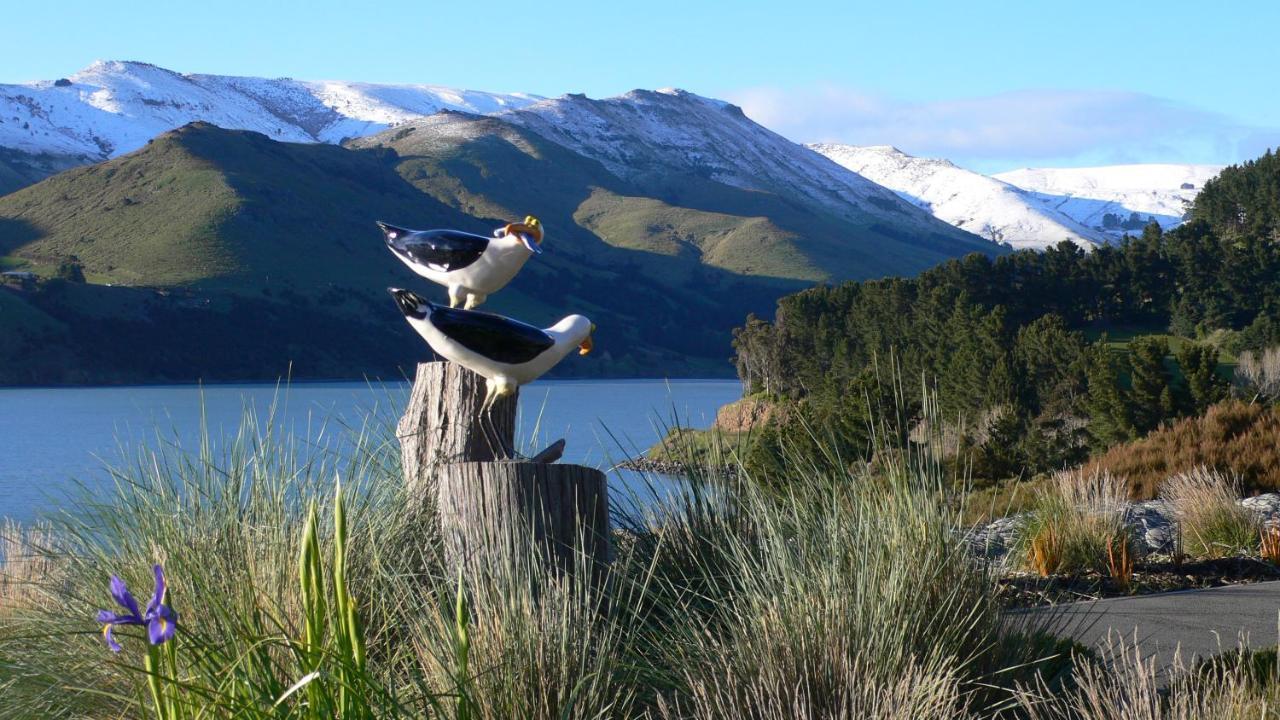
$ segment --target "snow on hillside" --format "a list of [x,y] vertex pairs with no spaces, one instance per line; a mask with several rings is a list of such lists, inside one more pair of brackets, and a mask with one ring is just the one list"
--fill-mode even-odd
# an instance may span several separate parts
[[887,190],[755,124],[732,105],[677,90],[637,91],[604,101],[573,95],[547,101],[527,94],[493,94],[422,85],[383,85],[355,82],[321,82],[178,73],[142,62],[97,62],[67,79],[0,86],[0,146],[25,153],[75,157],[87,163],[133,151],[163,132],[199,119],[225,128],[254,130],[280,141],[337,143],[347,138],[364,136],[447,109],[484,115],[498,115],[596,159],[624,178],[693,173],[746,189],[769,190],[861,223],[881,222],[892,228],[977,244],[977,240],[946,226]]
[[1187,207],[1208,180],[1216,176],[1223,167],[1216,165],[1137,164],[1081,168],[1052,168],[1024,169],[998,174],[992,177],[1028,190],[1041,206],[1064,214],[1111,239],[1117,239],[1127,232],[1136,233],[1150,217],[1167,229],[1181,223]]
[[530,95],[475,92],[425,85],[386,85],[358,82],[322,82],[178,73],[142,62],[97,62],[66,79],[0,86],[0,148],[46,157],[50,167],[98,161],[132,151],[163,132],[199,119],[225,128],[254,130],[281,141],[338,143],[445,110],[495,116],[527,128],[598,161],[618,175],[632,180],[659,179],[687,173],[741,188],[768,191],[857,223],[875,223],[921,235],[942,235],[961,243],[979,244],[969,233],[1021,247],[1042,247],[1067,238],[1083,244],[1114,239],[1140,228],[1149,215],[1167,227],[1179,223],[1185,204],[1220,169],[1215,166],[1145,165],[1071,169],[1027,169],[985,178],[944,161],[913,158],[888,147],[817,146],[818,153],[789,141],[748,119],[737,106],[678,90],[638,91],[598,101],[575,94],[547,100]]
[[385,85],[351,82],[316,82],[176,73],[144,62],[98,62],[64,80],[0,85],[0,146],[28,153],[45,153],[105,159],[139,148],[155,135],[199,119],[222,127],[259,131],[277,140],[303,142],[337,142],[344,138],[375,133],[399,122],[448,109],[487,114],[534,103],[539,97],[521,94],[499,94],[457,90],[425,85]]
[[993,241],[1007,243],[1018,249],[1029,248],[1040,249],[1068,239],[1087,248],[1104,239],[1102,234],[1041,203],[1038,197],[1008,183],[961,168],[946,160],[912,157],[891,146],[858,146],[839,144],[813,144],[810,148],[870,180],[891,189],[910,202],[930,212],[939,219]]
[[860,222],[883,221],[897,227],[973,240],[946,227],[886,189],[748,119],[737,106],[680,90],[665,89],[656,91],[638,90],[613,98],[596,100],[580,95],[566,95],[499,115],[504,118],[598,161],[620,177],[641,181],[677,172],[700,175],[734,187],[775,192],[786,197],[797,197],[846,219]]

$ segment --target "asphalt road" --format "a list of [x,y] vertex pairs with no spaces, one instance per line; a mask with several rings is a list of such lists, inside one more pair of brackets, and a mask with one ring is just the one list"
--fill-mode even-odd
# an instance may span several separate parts
[[1109,636],[1131,641],[1136,637],[1144,657],[1156,656],[1157,667],[1169,669],[1180,646],[1182,664],[1189,666],[1193,657],[1206,657],[1237,648],[1241,641],[1252,647],[1273,646],[1280,640],[1280,581],[1076,603],[1050,608],[1038,608],[1010,614],[1014,616],[1028,613],[1051,618],[1055,634],[1071,636],[1083,644],[1104,648]]

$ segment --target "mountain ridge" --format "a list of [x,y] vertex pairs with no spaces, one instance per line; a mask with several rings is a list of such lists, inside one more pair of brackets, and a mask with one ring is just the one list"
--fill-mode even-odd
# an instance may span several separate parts
[[914,157],[892,146],[862,146],[821,142],[807,146],[862,175],[889,188],[908,201],[933,213],[940,219],[1016,249],[1043,249],[1066,239],[1086,248],[1120,241],[1125,234],[1136,234],[1151,220],[1167,230],[1182,223],[1185,210],[1203,185],[1220,171],[1222,166],[1160,163],[1073,168],[1027,168],[988,176],[969,171],[946,159]]
[[1064,239],[1091,248],[1102,238],[1065,215],[1039,206],[1023,189],[993,178],[966,170],[945,159],[919,158],[907,154],[892,146],[855,146],[840,144],[814,144],[809,147],[869,179],[881,184],[940,219],[996,242],[1006,243],[1017,249],[1041,249]]
[[99,61],[62,80],[0,85],[0,146],[25,152],[91,156],[101,161],[137,149],[159,134],[197,120],[232,129],[253,130],[282,141],[337,143],[344,138],[375,133],[396,123],[444,109],[495,112],[506,107],[534,102],[539,97],[520,93],[500,94],[423,85],[277,79],[201,74],[185,74],[139,61]]
[[1101,231],[1109,241],[1116,241],[1125,234],[1140,230],[1131,220],[1136,215],[1139,222],[1154,220],[1167,230],[1181,224],[1189,207],[1206,182],[1219,174],[1225,167],[1219,165],[1151,163],[1070,168],[1028,168],[1000,173],[991,177],[1013,184],[1030,192],[1042,206],[1070,216],[1078,222]]
[[[862,272],[851,266],[832,274],[836,277],[920,269],[943,258],[971,251],[991,251],[981,239],[942,223],[888,191],[751,121],[736,105],[676,89],[636,90],[601,101],[574,94],[549,99],[521,93],[501,94],[454,90],[438,86],[306,81],[179,73],[144,62],[99,61],[64,80],[0,86],[0,146],[25,153],[47,153],[101,160],[141,147],[155,136],[191,121],[209,122],[222,128],[254,130],[279,141],[339,143],[369,136],[445,110],[501,117],[599,162],[646,193],[661,196],[686,183],[682,176],[700,177],[750,191],[761,191],[851,224],[856,245],[880,245],[887,259]],[[6,184],[21,183],[21,176],[12,173]]]

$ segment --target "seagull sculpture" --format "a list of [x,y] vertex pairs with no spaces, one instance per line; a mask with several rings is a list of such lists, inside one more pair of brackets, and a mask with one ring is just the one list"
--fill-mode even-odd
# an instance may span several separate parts
[[488,296],[505,287],[533,254],[542,253],[543,227],[536,217],[527,216],[523,222],[508,224],[496,230],[492,238],[455,230],[434,230],[418,231],[378,222],[390,250],[416,273],[447,288],[451,308],[463,304],[466,310],[482,304]]
[[[576,348],[582,356],[593,350],[594,323],[582,315],[569,315],[547,329],[542,329],[496,314],[437,305],[408,290],[388,288],[408,322],[426,341],[437,354],[486,378],[487,393],[481,408],[481,415],[490,421],[486,434],[492,432],[492,421],[489,412],[497,400],[515,392],[517,388],[542,376]],[[499,437],[496,443],[509,458],[514,450],[503,447]]]

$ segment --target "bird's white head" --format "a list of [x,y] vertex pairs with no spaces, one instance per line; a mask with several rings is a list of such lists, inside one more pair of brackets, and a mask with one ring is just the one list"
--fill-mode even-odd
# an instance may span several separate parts
[[564,318],[549,329],[570,343],[577,345],[580,355],[587,355],[593,350],[593,335],[597,326],[583,315],[572,315]]

